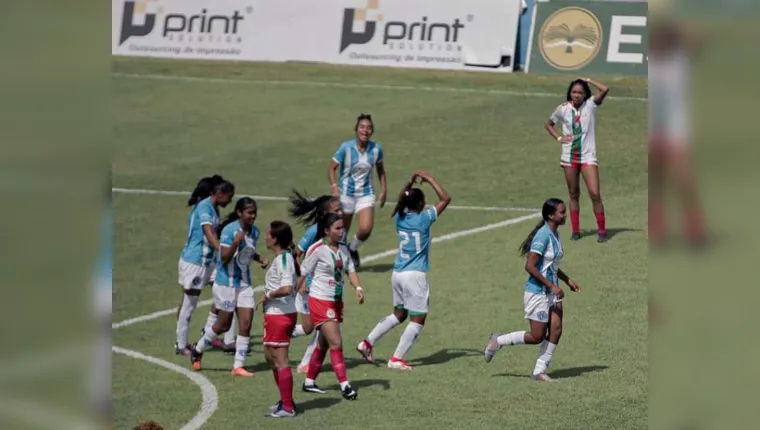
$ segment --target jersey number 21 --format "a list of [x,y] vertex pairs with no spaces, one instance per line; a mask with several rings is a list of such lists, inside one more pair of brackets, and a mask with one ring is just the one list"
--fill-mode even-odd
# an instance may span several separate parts
[[[408,233],[401,231],[398,232],[400,238],[399,249],[399,253],[402,258],[407,259],[411,257],[409,254],[404,253],[404,249],[405,245],[409,243],[410,239]],[[415,242],[415,255],[421,251],[421,238],[419,232],[411,232]]]

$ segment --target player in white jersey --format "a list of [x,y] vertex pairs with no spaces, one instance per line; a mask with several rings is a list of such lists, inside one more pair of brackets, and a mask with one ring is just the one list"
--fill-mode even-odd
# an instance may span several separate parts
[[541,344],[538,357],[531,378],[540,381],[552,381],[546,373],[562,333],[563,305],[564,292],[559,285],[560,280],[566,283],[573,292],[580,292],[580,286],[558,267],[564,253],[557,228],[566,222],[566,208],[563,200],[552,198],[545,201],[542,208],[542,219],[520,246],[519,251],[522,256],[527,255],[525,267],[529,277],[525,285],[524,300],[525,318],[530,322],[530,331],[517,331],[506,334],[500,333],[492,333],[484,352],[486,362],[490,362],[494,355],[502,346],[526,344]]
[[212,276],[215,269],[216,254],[219,244],[216,230],[219,224],[218,207],[226,207],[234,195],[234,185],[217,174],[212,177],[201,178],[187,203],[192,209],[188,216],[188,232],[186,241],[181,253],[178,265],[178,281],[182,289],[182,299],[178,308],[177,316],[175,354],[180,355],[189,355],[188,331],[192,314],[197,306],[202,287],[213,282]]
[[268,260],[256,253],[256,244],[259,237],[259,230],[254,224],[257,214],[257,206],[255,201],[248,197],[242,197],[236,202],[235,211],[230,214],[221,225],[220,244],[217,273],[212,292],[214,303],[218,311],[218,319],[204,334],[191,350],[190,356],[192,367],[196,370],[200,370],[203,351],[211,346],[215,336],[230,329],[233,313],[237,315],[239,331],[236,341],[236,349],[232,375],[250,377],[255,375],[243,367],[250,343],[250,331],[255,305],[250,269],[251,262],[256,261],[264,268],[268,265]]
[[[372,169],[376,168],[381,187],[381,191],[378,200],[381,208],[385,205],[387,193],[387,183],[382,145],[370,139],[375,129],[371,115],[362,114],[357,117],[355,128],[355,138],[342,143],[331,160],[328,173],[333,195],[339,197],[341,201],[345,231],[349,232],[354,214],[358,214],[358,229],[348,246],[355,267],[359,269],[360,263],[358,251],[361,244],[369,238],[374,226],[374,219],[375,193],[372,181]],[[336,168],[340,176],[336,179]]]
[[[553,138],[562,144],[560,163],[564,171],[569,194],[569,205],[572,229],[571,241],[581,239],[579,209],[580,187],[580,175],[583,175],[593,207],[598,229],[597,242],[607,241],[606,223],[603,203],[601,199],[595,135],[596,115],[597,109],[608,94],[609,88],[603,84],[588,78],[582,78],[571,81],[567,91],[566,102],[558,106],[545,124],[545,128]],[[561,124],[562,134],[556,133],[555,124]],[[598,88],[598,92],[593,95],[589,83]]]
[[[399,243],[399,251],[397,255],[391,280],[393,293],[393,312],[381,320],[363,341],[358,344],[356,349],[368,362],[373,363],[372,349],[382,337],[405,320],[409,314],[411,320],[402,334],[397,348],[387,363],[389,369],[411,370],[413,368],[403,358],[417,339],[424,326],[429,309],[429,286],[426,275],[429,270],[429,257],[431,242],[431,226],[443,212],[451,201],[450,194],[427,172],[421,170],[415,172],[402,189],[393,215],[395,222]],[[416,181],[429,183],[437,193],[438,201],[433,207],[425,208],[425,196],[422,189],[412,187]]]
[[339,382],[343,397],[349,400],[356,400],[357,392],[350,384],[346,376],[346,368],[342,348],[342,339],[340,325],[343,319],[344,272],[348,275],[349,280],[356,291],[356,297],[361,305],[364,301],[364,295],[347,248],[341,243],[344,233],[342,217],[337,214],[328,214],[319,222],[317,237],[318,241],[309,248],[302,265],[299,280],[299,290],[305,289],[305,276],[312,276],[312,281],[309,293],[309,308],[312,321],[315,327],[320,333],[318,346],[314,349],[305,381],[302,387],[302,391],[322,394],[326,393],[316,385],[315,381],[321,369],[328,346],[332,366]]
[[690,82],[691,57],[697,54],[700,42],[694,29],[672,21],[656,20],[650,23],[649,56],[649,130],[650,134],[649,181],[649,233],[655,244],[666,241],[665,189],[672,179],[682,204],[683,216],[686,237],[692,245],[704,244],[705,236],[701,205],[694,177],[694,170],[689,142],[691,133],[689,92]]
[[[318,223],[326,214],[333,213],[342,216],[340,198],[336,196],[324,195],[312,200],[294,190],[294,196],[290,198],[291,207],[289,211],[290,215],[300,221],[307,229],[296,247],[296,258],[299,265],[303,260],[306,252],[317,240]],[[312,333],[313,327],[308,307],[308,289],[311,283],[311,276],[305,278],[306,285],[305,294],[297,294],[296,301],[298,312],[302,314],[302,324],[297,324],[292,334],[293,338],[307,335]],[[314,349],[318,343],[319,332],[316,331],[309,343],[302,359],[297,369],[299,373],[306,373]]]
[[263,343],[267,361],[271,364],[275,382],[280,392],[280,400],[271,409],[267,417],[277,418],[294,417],[296,414],[293,402],[293,375],[289,364],[288,353],[291,335],[297,320],[296,299],[296,284],[298,276],[298,268],[291,252],[294,247],[292,229],[287,223],[280,221],[273,221],[270,225],[265,237],[267,248],[273,252],[273,259],[265,279],[265,294],[258,301],[257,305],[263,302],[264,314],[264,330]]

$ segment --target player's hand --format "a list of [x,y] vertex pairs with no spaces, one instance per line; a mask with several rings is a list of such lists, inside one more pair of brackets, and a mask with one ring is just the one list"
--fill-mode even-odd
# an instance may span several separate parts
[[579,292],[582,290],[581,289],[580,285],[575,282],[574,280],[570,279],[568,279],[567,285],[568,285],[572,292]]
[[552,285],[551,290],[557,299],[563,299],[564,297],[564,292],[560,287],[556,285]]
[[267,267],[269,263],[269,260],[265,257],[260,257],[260,261],[259,262],[261,266],[262,269]]
[[417,170],[415,173],[420,179],[419,183],[421,184],[425,182],[429,182],[429,179],[432,177],[430,173],[424,170]]
[[234,238],[234,242],[235,241],[238,243],[240,243],[244,241],[245,239],[245,231],[241,230],[242,231],[237,232]]
[[379,203],[381,208],[383,208],[386,202],[387,194],[385,190],[382,190],[379,196]]
[[332,195],[335,197],[340,197],[340,190],[338,186],[337,185],[333,185],[331,188],[332,192]]
[[364,302],[365,296],[364,298],[363,289],[360,287],[356,289],[356,297],[359,304],[363,304]]
[[266,295],[262,295],[257,301],[255,305],[254,309],[258,309],[258,307],[264,303],[267,300]]
[[560,140],[560,142],[564,144],[570,143],[574,140],[573,136],[562,136]]

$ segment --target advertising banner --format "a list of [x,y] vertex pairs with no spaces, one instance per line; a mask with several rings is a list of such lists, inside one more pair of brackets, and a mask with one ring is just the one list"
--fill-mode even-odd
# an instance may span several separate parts
[[157,57],[166,58],[244,60],[255,58],[254,51],[257,44],[254,5],[244,0],[112,0],[112,53],[116,55]]
[[577,75],[602,74],[636,75],[647,76],[648,70],[647,49],[648,43],[647,20],[648,7],[646,2],[574,1],[554,0],[550,2],[538,2],[529,59],[528,73],[571,73]]

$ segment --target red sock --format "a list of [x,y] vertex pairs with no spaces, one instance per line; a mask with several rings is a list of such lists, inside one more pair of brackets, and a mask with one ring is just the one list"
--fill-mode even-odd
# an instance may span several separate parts
[[287,411],[293,411],[293,377],[291,368],[289,366],[278,370],[277,372],[279,381],[278,385],[283,407]]
[[273,368],[272,371],[273,371],[274,379],[276,385],[279,386],[279,381],[278,370],[275,368]]
[[571,222],[572,230],[573,233],[580,233],[580,225],[579,214],[579,210],[571,210],[570,213]]
[[344,360],[343,353],[342,349],[330,349],[330,354],[331,364],[334,371],[337,377],[339,383],[347,382],[346,371],[346,366]]
[[606,225],[605,214],[602,210],[602,212],[595,213],[596,221],[597,221],[598,231],[599,234],[605,234],[606,232]]
[[313,352],[309,365],[307,374],[307,378],[310,379],[315,380],[320,372],[325,356],[325,351],[318,347],[316,347]]

